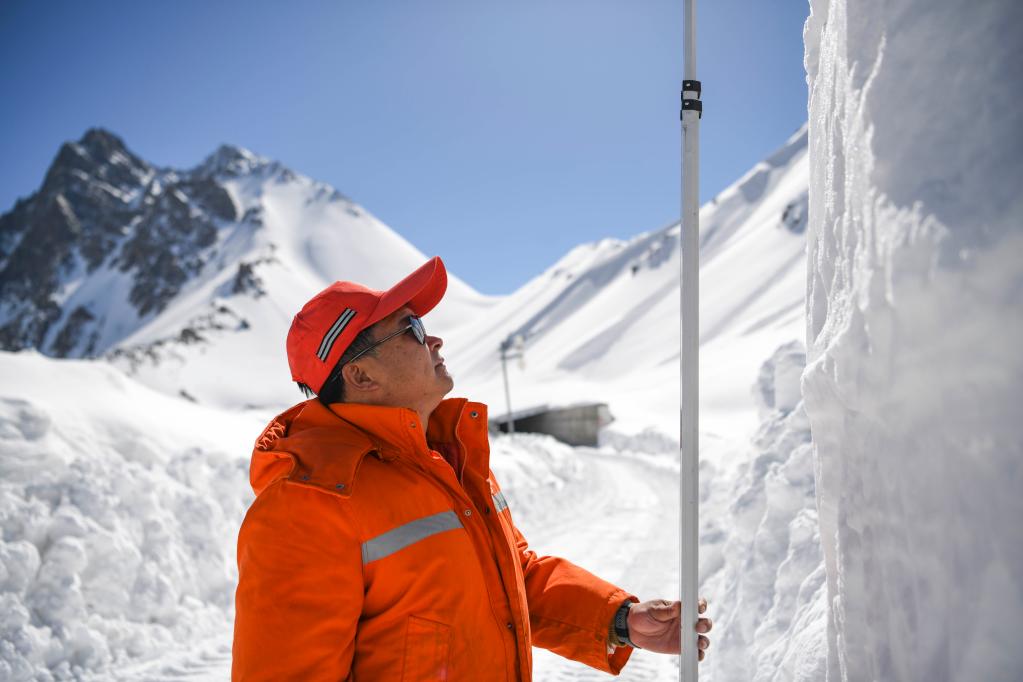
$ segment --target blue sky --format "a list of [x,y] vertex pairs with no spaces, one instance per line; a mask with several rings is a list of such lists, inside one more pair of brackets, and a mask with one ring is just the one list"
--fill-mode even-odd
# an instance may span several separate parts
[[[678,104],[682,67],[682,1],[642,0],[386,0],[339,2],[7,2],[0,3],[0,152],[0,213],[37,189],[60,144],[97,125],[117,133],[136,154],[158,165],[190,168],[224,142],[244,146],[336,187],[402,234],[427,255],[442,255],[450,270],[484,293],[510,293],[579,244],[610,236],[624,238],[667,225],[679,216],[680,146]],[[699,75],[704,84],[705,112],[701,129],[701,195],[706,201],[778,146],[807,119],[801,31],[808,10],[806,0],[703,0],[698,6]]]

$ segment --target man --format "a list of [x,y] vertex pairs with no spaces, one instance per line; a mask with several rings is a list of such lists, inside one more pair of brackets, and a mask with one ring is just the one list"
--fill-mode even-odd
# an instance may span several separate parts
[[[239,533],[233,676],[235,680],[416,680],[530,681],[532,645],[539,646],[616,675],[636,646],[668,654],[679,651],[679,602],[644,602],[565,560],[533,554],[516,525],[490,468],[486,406],[460,398],[444,400],[454,384],[441,356],[442,339],[426,335],[420,319],[442,299],[447,281],[443,263],[435,257],[385,293],[339,281],[311,299],[293,319],[286,346],[293,380],[320,397],[299,404],[274,419],[255,443],[250,474],[256,496]],[[696,629],[703,634],[711,629],[710,619],[701,618]],[[710,642],[701,635],[699,657]]]

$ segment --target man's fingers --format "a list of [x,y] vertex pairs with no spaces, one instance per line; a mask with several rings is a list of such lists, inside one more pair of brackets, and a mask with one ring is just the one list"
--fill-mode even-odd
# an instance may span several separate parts
[[699,650],[698,653],[698,661],[703,661],[705,656],[705,654],[703,650]]
[[705,612],[707,608],[707,603],[706,599],[701,597],[698,602],[698,612],[701,613]]
[[671,602],[664,600],[660,600],[650,611],[650,615],[656,620],[663,622],[670,621],[681,617],[681,603],[677,601]]
[[700,618],[697,623],[696,628],[697,632],[701,633],[705,633],[709,632],[712,628],[713,624],[711,618]]
[[710,644],[710,640],[702,635],[698,637],[698,649],[703,650],[709,648]]

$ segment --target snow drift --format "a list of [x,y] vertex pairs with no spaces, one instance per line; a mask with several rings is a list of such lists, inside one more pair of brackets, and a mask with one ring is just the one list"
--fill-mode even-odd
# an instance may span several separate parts
[[244,449],[263,420],[201,407],[141,386],[107,364],[87,361],[56,361],[27,350],[20,354],[0,353],[4,389],[0,398],[0,676],[4,680],[70,679],[161,654],[187,641],[192,647],[211,633],[229,629],[236,572],[233,547],[239,519],[251,498]]
[[[714,599],[715,634],[712,655],[701,665],[700,678],[711,681],[744,680],[759,682],[778,680],[818,680],[822,677],[826,646],[826,591],[814,493],[814,476],[810,430],[798,387],[806,356],[800,340],[781,345],[762,365],[752,392],[762,422],[748,443],[727,445],[715,439],[701,439],[701,476],[700,592]],[[724,457],[722,450],[737,449]]]
[[1023,157],[1023,51],[1023,6],[1012,2],[955,3],[926,0],[814,0],[805,33],[810,91],[810,149],[808,363],[802,385],[814,443],[817,502],[827,578],[828,623],[827,680],[1017,680],[1023,677],[1023,653],[1016,642],[1023,627],[1023,422],[1018,412],[1023,399],[1023,230],[1023,175],[1019,159]]
[[[236,575],[235,549],[238,526],[252,498],[247,472],[252,443],[272,414],[251,411],[221,410],[155,392],[100,361],[54,360],[29,350],[16,354],[0,352],[0,375],[5,377],[0,406],[0,679],[15,681],[66,679],[179,679],[196,660],[210,659],[212,670],[206,679],[224,679],[229,663]],[[521,510],[526,522],[540,523],[544,499],[579,471],[578,453],[548,437],[525,434],[513,440],[499,436],[493,444],[494,470],[507,487],[508,502]],[[16,398],[8,387],[20,387]]]

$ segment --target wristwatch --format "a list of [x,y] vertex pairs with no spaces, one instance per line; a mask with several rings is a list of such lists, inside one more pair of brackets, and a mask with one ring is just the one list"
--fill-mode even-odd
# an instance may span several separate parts
[[628,625],[628,614],[633,602],[626,600],[618,609],[615,614],[612,625],[612,633],[617,642],[612,641],[613,645],[620,646],[626,645],[635,648],[640,648],[630,639]]

